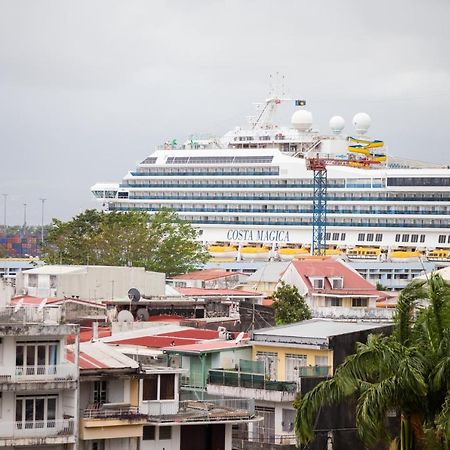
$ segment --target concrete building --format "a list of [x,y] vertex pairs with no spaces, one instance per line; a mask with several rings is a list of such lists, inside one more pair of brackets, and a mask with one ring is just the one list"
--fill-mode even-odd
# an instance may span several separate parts
[[38,260],[34,260],[29,258],[0,258],[0,278],[3,278],[4,280],[12,282],[14,285],[17,274],[20,272],[34,268],[39,265],[44,264]]
[[[263,329],[253,332],[252,347],[252,360],[240,360],[237,369],[210,369],[207,390],[208,394],[227,397],[253,398],[256,402],[255,410],[264,420],[236,430],[234,438],[234,448],[245,449],[275,449],[292,450],[296,449],[296,439],[294,431],[295,411],[292,404],[298,393],[304,394],[314,387],[317,383],[333,374],[337,366],[342,363],[346,356],[354,352],[356,342],[365,342],[369,333],[390,333],[391,325],[355,322],[346,322],[321,319],[315,319],[288,325]],[[346,405],[336,411],[326,407],[318,417],[317,429],[331,428],[354,429],[353,409]],[[356,434],[354,430],[351,438],[345,431],[335,438],[336,443],[343,439],[334,449],[358,448]],[[313,450],[327,448],[321,434],[318,439],[308,447]]]
[[140,368],[139,364],[111,347],[101,342],[81,343],[79,356],[80,366],[80,450],[138,450],[143,432],[143,427],[146,422],[146,416],[139,411],[139,390]]
[[91,300],[117,299],[126,298],[130,288],[137,288],[143,296],[165,296],[165,274],[147,271],[143,268],[137,267],[50,265],[21,272],[16,279],[16,294],[25,294],[40,297],[76,297]]
[[273,293],[276,289],[279,282],[290,263],[288,262],[268,262],[249,276],[245,282],[241,287],[243,289],[252,289],[262,294],[267,297],[271,297]]
[[67,336],[73,338],[78,347],[79,326],[66,324],[61,310],[58,306],[24,307],[19,305],[0,308],[0,388],[1,392],[0,411],[0,448],[39,448],[57,450],[77,449],[78,431],[78,387],[79,381],[77,355],[73,361],[66,359],[65,345]]
[[193,288],[216,289],[231,289],[246,279],[247,275],[241,273],[228,271],[217,269],[208,269],[175,276],[167,281],[170,283],[176,288]]
[[327,257],[322,258],[305,258],[292,261],[281,277],[281,281],[297,287],[299,292],[305,299],[312,311],[313,317],[340,319],[355,319],[392,320],[393,309],[382,309],[376,307],[376,300],[384,295],[344,261]]

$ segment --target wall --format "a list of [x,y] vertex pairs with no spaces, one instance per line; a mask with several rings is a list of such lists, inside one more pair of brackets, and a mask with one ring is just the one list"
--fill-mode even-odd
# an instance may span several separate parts
[[290,264],[282,276],[280,281],[284,281],[287,284],[291,285],[296,286],[301,296],[305,296],[308,294],[308,290],[300,275],[292,264]]
[[286,353],[301,355],[307,355],[307,365],[315,366],[315,356],[328,356],[328,365],[333,366],[333,351],[326,349],[322,350],[318,349],[309,349],[290,347],[284,347],[265,345],[261,345],[253,344],[252,360],[256,360],[257,351],[270,352],[278,353],[277,360],[277,381],[286,381],[285,376],[285,359]]

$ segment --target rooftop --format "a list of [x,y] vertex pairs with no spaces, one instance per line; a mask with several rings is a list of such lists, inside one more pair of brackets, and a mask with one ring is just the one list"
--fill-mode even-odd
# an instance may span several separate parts
[[347,322],[334,320],[320,319],[313,319],[282,326],[266,328],[254,331],[252,339],[256,342],[262,341],[264,342],[287,343],[305,345],[327,345],[330,337],[341,335],[349,334],[362,331],[371,330],[375,331],[379,328],[386,327],[386,324],[361,322]]
[[180,345],[175,347],[177,348],[169,347],[163,348],[162,350],[168,353],[184,353],[197,354],[208,353],[239,348],[248,347],[252,345],[248,341],[248,336],[246,339],[236,343],[236,340],[212,340],[210,341],[187,345]]
[[205,270],[197,271],[185,274],[177,275],[171,278],[178,280],[198,280],[207,281],[225,277],[232,276],[236,275],[236,273],[218,269],[207,269]]
[[249,284],[263,282],[278,282],[290,263],[291,262],[267,262],[263,267],[258,269],[257,271],[250,275],[248,279],[246,280],[246,284]]
[[261,293],[253,291],[247,291],[235,289],[210,289],[198,288],[184,287],[175,288],[183,295],[190,296],[211,296],[242,297],[261,297],[262,295]]
[[[361,276],[358,272],[341,260],[330,258],[332,257],[324,257],[322,258],[307,258],[295,260],[291,262],[292,266],[299,274],[310,292],[318,293],[339,294],[354,294],[374,296],[378,296],[379,294],[375,287]],[[343,278],[343,287],[340,289],[332,289],[329,278]],[[320,289],[314,288],[310,278],[325,278],[324,283],[324,288]]]

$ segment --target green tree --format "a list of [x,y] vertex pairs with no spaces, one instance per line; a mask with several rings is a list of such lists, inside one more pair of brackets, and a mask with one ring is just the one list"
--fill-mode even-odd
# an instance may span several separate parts
[[6,247],[0,244],[0,258],[6,258],[7,256],[7,251]]
[[[449,450],[450,446],[450,287],[439,275],[433,275],[426,281],[414,281],[402,291],[398,302],[393,335],[387,337],[378,335],[369,336],[367,343],[357,345],[356,353],[348,357],[336,370],[334,376],[318,385],[297,402],[296,432],[301,442],[308,442],[314,438],[314,423],[316,415],[322,406],[338,403],[349,397],[356,398],[356,425],[360,436],[366,447],[370,448],[380,441],[391,441],[391,448],[396,450],[433,449]],[[385,426],[387,413],[392,410],[399,411],[401,419],[397,436],[392,439]]]
[[306,320],[311,318],[311,312],[303,297],[299,293],[297,287],[289,285],[282,281],[280,285],[273,294],[273,300],[274,298],[273,306],[275,313],[275,321],[277,325],[288,324],[301,321]]
[[80,264],[134,266],[140,266],[150,270],[163,272],[170,276],[191,271],[209,258],[205,249],[197,240],[197,231],[188,223],[180,219],[173,210],[163,209],[150,217],[144,212],[133,211],[104,213],[94,210],[86,210],[66,223],[54,218],[43,248],[46,262],[54,264]]

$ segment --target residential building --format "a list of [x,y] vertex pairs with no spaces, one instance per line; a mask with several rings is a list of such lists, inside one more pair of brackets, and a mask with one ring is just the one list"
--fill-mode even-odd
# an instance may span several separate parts
[[165,295],[165,274],[147,271],[140,267],[92,266],[63,265],[49,265],[21,272],[16,278],[16,293],[42,297],[55,297],[59,298],[68,297],[96,300],[128,298],[128,290],[133,287],[139,290],[142,295],[151,296]]
[[76,349],[78,345],[79,326],[65,323],[64,315],[62,309],[56,305],[28,306],[15,305],[0,308],[0,388],[1,392],[0,411],[0,446],[8,448],[39,448],[55,450],[71,450],[77,448],[78,434],[78,390],[79,382],[77,353],[71,362],[66,357],[65,347],[68,338],[72,338]]
[[[289,325],[258,330],[253,333],[252,344],[252,360],[241,360],[237,369],[210,369],[207,394],[228,397],[254,398],[256,402],[255,408],[259,415],[264,417],[263,421],[236,430],[234,441],[235,448],[255,449],[259,448],[291,450],[296,449],[296,440],[294,430],[295,410],[292,404],[298,393],[304,394],[314,387],[318,382],[332,375],[337,366],[350,354],[354,352],[356,342],[365,342],[369,333],[389,333],[392,326],[372,323],[334,321],[325,319],[314,319]],[[354,418],[347,404],[346,412],[334,417],[329,426],[331,410],[326,408],[319,416],[317,428],[332,428],[341,429],[354,427]],[[311,447],[311,449],[327,447],[319,437],[321,447]],[[351,448],[351,445],[333,448]]]
[[288,262],[268,262],[249,276],[245,282],[241,287],[243,289],[251,289],[261,293],[262,294],[267,297],[271,297],[274,291],[275,291],[280,280],[290,263]]
[[144,425],[147,421],[147,416],[139,411],[139,397],[140,367],[138,363],[119,352],[112,347],[101,342],[80,343],[79,361],[80,369],[80,433],[79,450],[139,450]]
[[305,258],[292,261],[280,279],[288,284],[296,286],[299,292],[305,299],[312,312],[313,317],[317,317],[341,319],[355,319],[392,320],[393,309],[382,309],[376,307],[376,301],[382,294],[375,287],[344,261],[327,257]]

